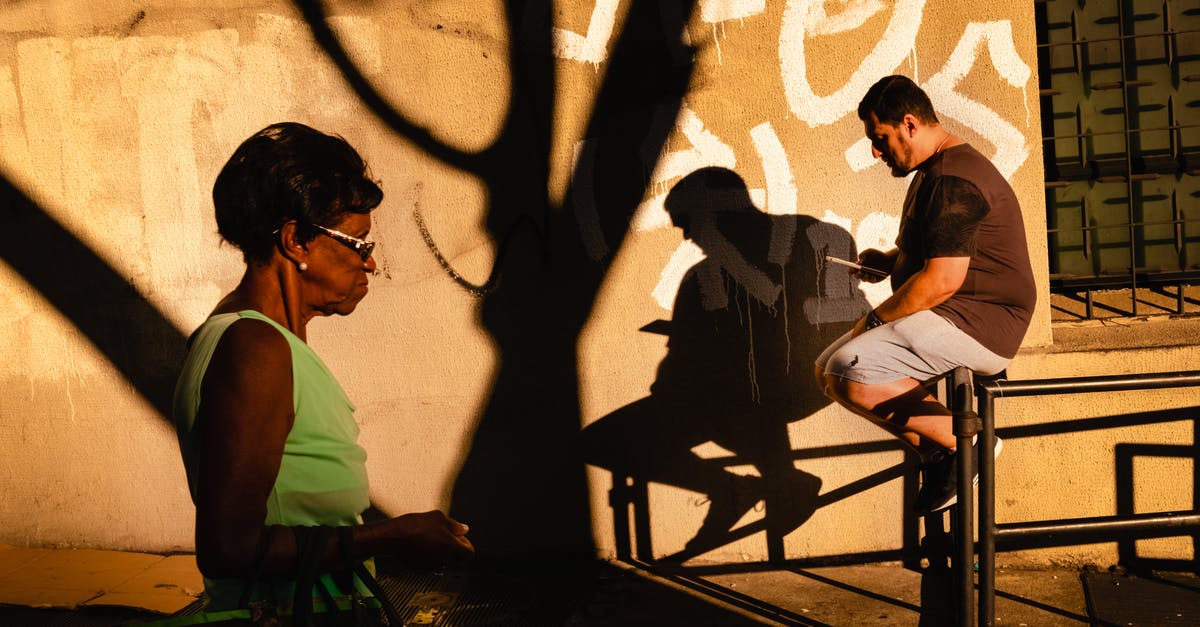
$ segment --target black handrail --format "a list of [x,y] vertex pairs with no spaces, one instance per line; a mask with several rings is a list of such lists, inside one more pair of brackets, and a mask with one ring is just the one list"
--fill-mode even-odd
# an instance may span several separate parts
[[[1075,519],[1040,521],[996,525],[995,520],[995,470],[992,456],[984,454],[979,459],[980,480],[978,502],[979,550],[978,625],[993,625],[995,609],[995,554],[998,539],[1004,541],[1005,549],[1051,541],[1055,545],[1083,543],[1114,534],[1142,537],[1162,537],[1194,534],[1200,527],[1200,510]],[[980,451],[990,451],[995,445],[995,399],[1002,398],[1163,389],[1200,386],[1200,370],[1168,373],[1155,373],[1027,380],[976,381],[975,388],[978,398],[978,414],[981,424]],[[962,624],[971,625],[974,592],[969,585],[971,575],[970,568],[962,568],[958,574],[968,582],[961,592]],[[965,557],[968,564],[973,552],[971,533],[964,533],[960,541],[960,562]],[[959,513],[964,520],[971,520],[969,501]]]

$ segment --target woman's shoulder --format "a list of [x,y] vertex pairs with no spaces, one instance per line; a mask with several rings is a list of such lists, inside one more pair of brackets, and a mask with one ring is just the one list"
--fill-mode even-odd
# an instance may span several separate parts
[[262,314],[250,310],[221,314],[230,317],[229,322],[221,340],[222,345],[234,348],[237,352],[253,354],[264,352],[281,352],[290,353],[289,343],[279,326]]
[[192,352],[200,351],[211,355],[211,362],[229,368],[256,367],[264,363],[290,361],[291,348],[288,339],[268,318],[256,312],[236,311],[232,312],[214,312],[194,333],[188,342]]
[[231,329],[238,328],[238,335],[247,334],[264,333],[268,330],[273,330],[276,335],[280,334],[280,330],[274,330],[275,325],[265,316],[258,312],[251,310],[222,311],[218,309],[209,315],[193,333],[189,343],[195,343],[198,338],[207,337],[214,342],[223,339]]

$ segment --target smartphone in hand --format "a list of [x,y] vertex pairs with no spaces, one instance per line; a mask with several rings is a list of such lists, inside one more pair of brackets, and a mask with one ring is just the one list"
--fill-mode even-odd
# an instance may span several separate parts
[[845,266],[859,271],[868,274],[880,277],[888,277],[887,273],[877,269],[864,266],[860,264],[832,256],[826,255],[825,258],[826,261]]

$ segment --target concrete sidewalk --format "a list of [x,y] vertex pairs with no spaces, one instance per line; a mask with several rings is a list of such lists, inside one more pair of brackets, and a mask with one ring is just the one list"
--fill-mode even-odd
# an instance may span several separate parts
[[[726,609],[758,624],[862,626],[869,625],[945,625],[954,623],[949,598],[936,592],[922,574],[896,565],[865,565],[793,568],[758,565],[746,569],[741,565],[698,567],[670,575],[651,575],[640,570],[635,572],[644,582],[626,581],[618,585],[643,592],[604,621],[571,623],[581,625],[676,625],[696,623],[672,622],[674,611],[649,601],[655,589],[675,588],[686,591],[699,603]],[[1008,570],[997,573],[997,625],[1091,625],[1079,572],[1069,570]],[[732,571],[725,574],[689,574],[689,570],[704,572]],[[700,624],[732,624],[715,621]],[[639,615],[653,618],[638,620]]]
[[[586,564],[500,563],[475,565],[471,570],[433,574],[406,574],[381,563],[381,579],[404,613],[433,625],[566,625],[582,627],[646,625],[940,625],[949,622],[942,588],[920,573],[891,564],[794,568],[764,564],[694,564],[655,572],[625,564],[594,562]],[[8,626],[76,625],[99,626],[139,622],[193,607],[202,586],[193,557],[83,550],[42,550],[0,546],[0,624]],[[1080,572],[1068,570],[1007,570],[997,573],[997,625],[1091,625]]]
[[132,607],[165,614],[178,612],[192,603],[203,590],[203,583],[192,555],[163,556],[151,554],[94,550],[66,550],[32,549],[0,544],[0,604],[19,606],[73,608],[96,606]]

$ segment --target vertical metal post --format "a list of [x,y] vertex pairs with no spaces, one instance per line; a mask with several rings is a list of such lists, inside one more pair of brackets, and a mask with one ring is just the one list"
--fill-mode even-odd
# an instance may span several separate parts
[[[1200,453],[1193,468],[1193,509],[1189,511],[1069,520],[1034,521],[1022,523],[998,525],[995,520],[995,465],[990,455],[986,454],[979,459],[979,538],[978,619],[980,627],[989,627],[995,623],[995,558],[997,538],[1053,538],[1065,532],[1076,532],[1086,527],[1098,539],[1103,532],[1113,532],[1106,540],[1117,542],[1130,535],[1130,531],[1171,529],[1172,533],[1161,536],[1192,536],[1200,547],[1200,476]],[[980,428],[980,449],[986,451],[995,447],[995,399],[999,397],[1033,397],[1068,394],[1168,389],[1200,386],[1200,371],[1186,371],[1113,376],[1063,378],[995,383],[983,383],[977,387]],[[1200,419],[1193,422],[1193,453],[1200,440]],[[1079,544],[1065,539],[1054,546]],[[1196,558],[1197,568],[1200,573],[1200,558]]]
[[995,447],[994,395],[989,390],[981,389],[979,400],[979,416],[981,421],[980,450],[986,452],[980,456],[979,465],[980,476],[978,514],[979,538],[978,544],[979,554],[979,627],[989,627],[994,624],[995,582],[995,459],[991,453]]
[[954,574],[957,586],[959,624],[969,627],[974,623],[975,615],[974,580],[973,574],[974,556],[974,515],[973,492],[975,460],[973,438],[978,432],[978,417],[973,408],[973,387],[971,371],[964,367],[958,367],[953,371],[950,381],[952,387],[950,395],[953,418],[953,431],[957,439],[957,504],[954,514],[958,519],[957,549],[954,561]]
[[[1197,445],[1200,445],[1200,419],[1193,420],[1192,429],[1193,446],[1192,469],[1192,511],[1200,511],[1200,452],[1197,452]],[[1195,574],[1200,574],[1200,531],[1192,535],[1193,570]]]
[[[1134,136],[1131,119],[1136,110],[1131,104],[1131,79],[1136,79],[1136,59],[1130,60],[1131,53],[1130,48],[1136,48],[1130,27],[1127,22],[1126,7],[1123,3],[1117,3],[1119,43],[1121,71],[1122,113],[1123,120],[1126,194],[1128,229],[1128,246],[1131,300],[1131,316],[1138,317],[1138,285],[1137,276],[1138,260],[1137,255],[1139,250],[1136,224],[1142,221],[1135,215],[1134,198],[1135,185],[1132,160]],[[1134,76],[1129,75],[1132,68]],[[1132,14],[1132,7],[1128,8]]]

